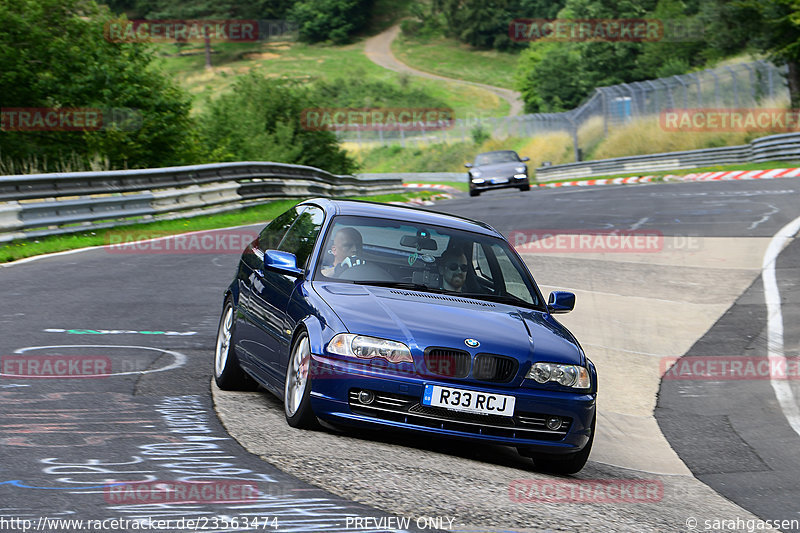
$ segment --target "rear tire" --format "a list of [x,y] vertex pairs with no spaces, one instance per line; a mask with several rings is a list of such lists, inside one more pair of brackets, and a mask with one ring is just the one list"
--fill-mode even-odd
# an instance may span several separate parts
[[235,325],[235,311],[232,298],[226,298],[218,330],[215,353],[214,370],[215,382],[220,389],[227,390],[254,390],[259,386],[249,375],[244,372],[239,364],[238,359],[232,346],[232,341]]
[[285,378],[284,399],[285,416],[288,424],[292,427],[300,429],[316,429],[319,424],[311,406],[310,396],[311,386],[311,380],[309,370],[311,355],[308,333],[304,331],[297,335],[291,349]]
[[596,425],[596,413],[595,418],[592,422],[591,429],[590,439],[581,451],[566,455],[542,454],[533,455],[533,461],[536,466],[543,471],[556,474],[574,474],[580,471],[586,464],[592,448]]

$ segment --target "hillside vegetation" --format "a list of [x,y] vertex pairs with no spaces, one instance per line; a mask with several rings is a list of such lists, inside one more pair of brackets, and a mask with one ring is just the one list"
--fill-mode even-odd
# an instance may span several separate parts
[[[791,106],[800,107],[800,25],[794,0],[644,0],[636,3],[607,0],[279,0],[96,0],[4,0],[0,5],[0,85],[4,108],[122,110],[126,119],[74,131],[28,128],[6,129],[0,137],[0,172],[135,168],[258,158],[289,163],[317,164],[333,172],[394,168],[459,169],[464,160],[488,146],[516,146],[536,161],[571,161],[573,151],[565,134],[555,133],[536,138],[486,141],[478,136],[471,142],[425,148],[342,149],[332,131],[308,131],[299,116],[309,107],[452,107],[456,117],[501,116],[509,111],[508,103],[485,90],[459,83],[415,78],[389,71],[371,62],[364,52],[364,38],[399,22],[404,32],[393,48],[401,59],[420,69],[452,77],[519,89],[529,112],[571,109],[596,87],[681,73],[709,66],[736,55],[756,54],[790,66]],[[117,42],[103,36],[109,24],[124,24],[129,19],[264,19],[288,21],[295,29],[270,41],[231,43],[213,41],[182,43]],[[655,19],[668,28],[693,28],[697,33],[649,42],[561,42],[523,38],[509,32],[510,22],[518,18],[559,19]],[[604,126],[589,122],[578,133],[586,158],[743,142],[754,132],[737,135],[668,135],[644,123],[629,124],[604,136]]]

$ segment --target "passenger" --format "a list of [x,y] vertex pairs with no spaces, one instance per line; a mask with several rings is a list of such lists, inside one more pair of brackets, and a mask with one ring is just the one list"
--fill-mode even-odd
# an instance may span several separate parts
[[328,253],[333,255],[333,265],[321,268],[321,273],[328,277],[336,277],[342,273],[345,269],[356,264],[362,264],[361,257],[363,245],[363,240],[359,231],[351,227],[345,227],[337,230],[333,237],[333,243]]

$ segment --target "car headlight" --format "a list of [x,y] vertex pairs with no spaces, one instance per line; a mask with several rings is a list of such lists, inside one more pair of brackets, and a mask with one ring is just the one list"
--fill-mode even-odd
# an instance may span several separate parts
[[516,167],[516,172],[519,173],[525,173],[526,171],[526,167],[524,166],[518,166],[520,167]]
[[586,367],[574,365],[567,365],[552,363],[537,362],[531,368],[526,377],[534,380],[539,383],[546,383],[550,381],[556,382],[563,386],[581,389],[587,389],[591,387],[591,382],[588,370]]
[[471,173],[471,177],[475,178],[479,178],[483,175],[482,174],[481,172],[477,170],[473,170]]
[[327,349],[330,353],[363,359],[383,358],[392,363],[413,362],[410,350],[406,345],[400,342],[367,336],[345,333],[335,335],[329,343]]

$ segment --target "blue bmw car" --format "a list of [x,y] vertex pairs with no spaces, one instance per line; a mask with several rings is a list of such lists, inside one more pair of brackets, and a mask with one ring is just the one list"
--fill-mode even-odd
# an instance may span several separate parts
[[214,370],[217,385],[224,390],[251,389],[259,384],[284,401],[286,421],[293,427],[310,428],[322,420],[332,425],[410,431],[420,434],[512,446],[542,469],[560,473],[575,473],[585,465],[592,446],[596,421],[597,371],[572,334],[553,317],[574,309],[574,294],[558,291],[551,293],[546,303],[521,258],[498,231],[481,222],[412,208],[355,201],[316,199],[302,202],[273,220],[243,252],[235,278],[227,289],[217,337]]

